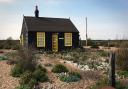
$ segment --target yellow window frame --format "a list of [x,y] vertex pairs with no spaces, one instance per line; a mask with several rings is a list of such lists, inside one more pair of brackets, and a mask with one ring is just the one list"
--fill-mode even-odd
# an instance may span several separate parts
[[65,46],[72,46],[72,33],[65,33],[64,36],[64,40]]
[[[37,32],[37,47],[45,47],[45,32]],[[40,43],[41,42],[43,43]]]

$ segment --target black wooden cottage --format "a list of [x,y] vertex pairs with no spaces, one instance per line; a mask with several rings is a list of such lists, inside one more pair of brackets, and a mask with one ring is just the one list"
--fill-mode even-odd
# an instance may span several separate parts
[[53,18],[43,17],[39,17],[39,12],[37,7],[36,5],[35,16],[36,17],[24,16],[23,15],[23,20],[22,29],[20,37],[20,41],[23,46],[26,47],[30,46],[30,45],[38,49],[41,49],[55,51],[55,52],[65,50],[65,49],[78,48],[79,46],[79,32],[70,19],[60,18]]

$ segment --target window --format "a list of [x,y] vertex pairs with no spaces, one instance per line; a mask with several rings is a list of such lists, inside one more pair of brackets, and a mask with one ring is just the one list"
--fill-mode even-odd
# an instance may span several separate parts
[[65,41],[65,46],[72,46],[72,33],[65,33],[65,37],[64,35]]
[[37,47],[45,47],[45,32],[37,32]]

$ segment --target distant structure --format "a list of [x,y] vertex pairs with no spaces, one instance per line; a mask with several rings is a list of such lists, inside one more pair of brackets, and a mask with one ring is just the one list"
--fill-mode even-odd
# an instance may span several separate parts
[[39,13],[38,6],[36,6],[35,13],[35,17],[38,18],[39,17]]
[[38,6],[36,6],[35,9],[35,17],[29,16],[23,16],[23,20],[22,29],[20,37],[21,43],[24,47],[28,47],[31,46],[37,48],[35,49],[47,50],[56,52],[61,51],[67,49],[71,49],[80,47],[79,46],[79,32],[78,30],[71,21],[70,18],[55,18],[43,17],[39,17],[39,13]]
[[86,18],[86,46],[88,46],[88,40],[87,29],[87,16]]

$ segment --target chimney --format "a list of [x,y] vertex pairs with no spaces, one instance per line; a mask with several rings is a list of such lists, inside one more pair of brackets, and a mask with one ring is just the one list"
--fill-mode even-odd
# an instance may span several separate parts
[[38,6],[36,6],[35,13],[35,17],[38,18],[39,17],[39,13]]

